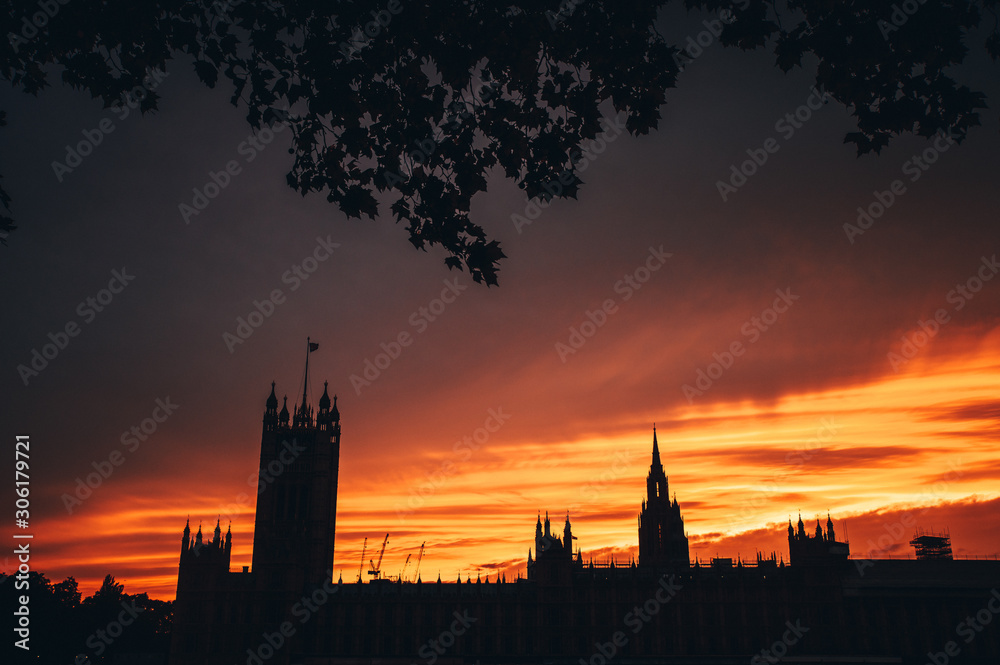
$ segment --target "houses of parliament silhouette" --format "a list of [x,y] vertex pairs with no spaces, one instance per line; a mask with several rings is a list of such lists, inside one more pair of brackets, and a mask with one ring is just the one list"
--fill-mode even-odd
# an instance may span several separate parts
[[789,560],[772,556],[747,563],[723,559],[692,565],[679,502],[670,496],[654,427],[650,469],[638,518],[638,560],[625,564],[585,562],[579,548],[574,554],[571,524],[567,514],[561,537],[552,529],[548,514],[536,520],[534,551],[529,550],[526,579],[446,582],[404,581],[375,578],[368,583],[333,580],[333,565],[341,423],[336,397],[331,400],[326,386],[314,413],[305,393],[290,415],[286,399],[279,412],[274,382],[263,415],[252,566],[230,572],[232,535],[217,524],[211,538],[183,527],[170,659],[171,665],[291,665],[554,663],[593,665],[656,663],[719,665],[786,663],[939,665],[1000,664],[1000,561],[951,560],[950,551],[925,538],[923,555],[913,560],[849,560],[849,544],[836,540],[832,519],[809,535],[802,520],[788,526]]

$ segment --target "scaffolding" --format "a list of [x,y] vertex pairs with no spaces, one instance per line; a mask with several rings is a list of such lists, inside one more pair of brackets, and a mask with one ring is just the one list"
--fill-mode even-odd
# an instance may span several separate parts
[[916,559],[921,560],[952,560],[953,556],[950,539],[950,533],[946,530],[941,533],[936,533],[917,529],[914,538],[909,543],[914,547],[916,552]]

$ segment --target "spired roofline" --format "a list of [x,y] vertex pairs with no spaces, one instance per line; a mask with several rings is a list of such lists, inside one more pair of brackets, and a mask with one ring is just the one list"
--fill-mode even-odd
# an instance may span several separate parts
[[316,427],[320,429],[339,424],[340,416],[336,394],[331,398],[328,391],[328,381],[324,381],[324,391],[319,400],[317,412],[308,404],[294,404],[291,414],[287,406],[287,395],[283,396],[283,402],[281,410],[277,410],[276,382],[272,380],[271,391],[266,400],[264,415],[264,431],[279,429],[307,429]]

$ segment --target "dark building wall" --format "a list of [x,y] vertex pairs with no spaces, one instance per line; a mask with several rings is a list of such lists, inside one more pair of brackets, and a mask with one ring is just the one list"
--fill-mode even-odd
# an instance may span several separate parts
[[[853,561],[838,570],[775,568],[691,569],[687,574],[667,573],[658,577],[640,569],[581,571],[570,588],[550,588],[526,581],[506,584],[394,584],[373,591],[370,585],[342,585],[304,633],[292,662],[331,663],[353,658],[424,660],[422,653],[474,662],[587,661],[614,642],[614,634],[620,630],[626,642],[615,649],[616,660],[662,656],[728,656],[746,663],[766,650],[790,663],[799,658],[838,657],[848,661],[863,657],[923,665],[928,652],[942,651],[949,640],[957,640],[954,627],[963,617],[973,616],[988,604],[992,589],[1000,584],[1000,563],[978,561],[964,571],[923,569],[915,561],[877,562],[882,571],[867,570],[860,576]],[[965,662],[994,665],[1000,657],[1000,636],[986,633],[962,647]],[[441,639],[453,625],[456,614],[476,619],[453,641]],[[450,645],[439,653],[430,649],[431,640]]]
[[217,538],[195,551],[185,530],[179,571],[171,665],[287,664],[352,665],[379,663],[579,663],[580,658],[592,665],[664,662],[720,665],[810,662],[924,665],[930,653],[941,653],[951,641],[961,652],[953,664],[994,665],[1000,662],[1000,615],[967,643],[955,627],[965,618],[982,613],[995,593],[1000,609],[1000,561],[848,561],[847,543],[837,543],[831,521],[812,536],[789,527],[790,566],[760,559],[757,566],[690,566],[679,504],[670,500],[656,440],[640,521],[638,565],[622,567],[586,565],[574,553],[568,516],[561,539],[538,519],[529,578],[508,583],[399,583],[381,579],[365,584],[335,584],[331,581],[340,436],[339,415],[324,391],[315,424],[308,406],[297,411],[293,420],[271,392],[264,418],[260,465],[263,485],[256,514],[253,572],[228,573],[230,543]]

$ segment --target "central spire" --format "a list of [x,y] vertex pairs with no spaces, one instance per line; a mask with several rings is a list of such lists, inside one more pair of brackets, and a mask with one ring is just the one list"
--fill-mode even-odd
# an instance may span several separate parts
[[647,476],[647,502],[654,502],[658,500],[669,501],[667,493],[668,489],[666,476],[661,462],[656,431],[654,422],[653,433],[653,443],[652,458],[649,472]]

